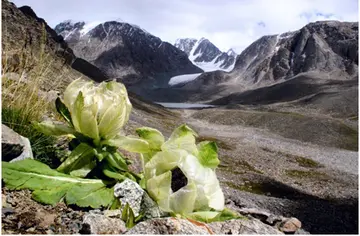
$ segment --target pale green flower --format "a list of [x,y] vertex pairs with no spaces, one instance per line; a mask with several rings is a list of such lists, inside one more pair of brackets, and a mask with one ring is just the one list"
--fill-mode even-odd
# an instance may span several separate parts
[[[213,142],[202,142],[198,145],[195,144],[195,137],[196,133],[186,125],[182,125],[175,130],[168,141],[164,142],[164,138],[160,132],[154,129],[145,127],[137,129],[138,135],[148,142],[151,150],[149,153],[142,154],[146,188],[152,198],[156,200],[159,206],[162,210],[176,214],[185,215],[189,214],[195,211],[206,211],[213,210],[220,211],[224,209],[224,196],[220,187],[219,182],[216,176],[215,169],[219,163],[217,155],[217,145]],[[172,186],[172,177],[173,171],[178,167],[187,179],[187,184],[178,190],[173,191]]]
[[67,124],[61,124],[50,122],[44,122],[35,124],[40,131],[48,135],[70,135],[78,139],[82,143],[75,148],[71,154],[57,169],[60,171],[83,177],[91,171],[97,165],[98,161],[106,160],[109,167],[106,173],[110,175],[108,171],[120,170],[125,172],[128,171],[126,161],[121,155],[116,153],[116,148],[118,147],[132,152],[145,153],[149,152],[149,143],[143,140],[135,137],[124,136],[120,132],[129,119],[132,106],[129,100],[126,89],[124,85],[115,81],[103,82],[96,86],[93,82],[79,79],[72,82],[65,90],[62,102],[59,97],[56,101],[57,110],[67,122]]
[[100,83],[99,86],[94,86],[93,82],[78,79],[71,83],[64,92],[64,103],[70,112],[72,122],[76,131],[94,139],[95,140],[105,140],[113,138],[119,133],[124,125],[128,121],[132,106],[128,98],[126,89],[123,84],[113,81]]
[[[126,89],[124,85],[115,81],[103,82],[96,87],[92,81],[87,81],[80,79],[76,79],[65,89],[63,102],[65,106],[58,108],[61,114],[69,121],[69,125],[65,125],[55,124],[51,122],[44,122],[37,125],[40,130],[45,133],[50,135],[81,134],[92,139],[94,144],[98,146],[101,144],[117,144],[128,143],[134,140],[140,140],[121,136],[121,131],[123,127],[128,121],[132,107],[128,97]],[[68,110],[68,114],[61,109]]]

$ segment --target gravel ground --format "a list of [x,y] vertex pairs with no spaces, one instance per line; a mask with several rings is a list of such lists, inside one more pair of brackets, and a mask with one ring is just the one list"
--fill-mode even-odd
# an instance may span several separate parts
[[[126,133],[134,133],[133,128],[142,125],[154,126],[159,128],[167,137],[173,129],[185,121],[199,133],[201,139],[214,139],[218,144],[221,163],[216,171],[228,203],[238,207],[255,208],[264,210],[274,214],[298,218],[303,224],[303,228],[310,233],[358,233],[358,156],[357,152],[341,149],[316,145],[282,137],[266,130],[237,124],[233,125],[225,125],[209,123],[204,120],[194,119],[190,116],[199,111],[193,110],[184,110],[180,112],[181,116],[161,115],[155,116],[151,110],[145,112],[138,110],[129,123],[129,129]],[[26,190],[18,191],[12,191],[2,188],[2,234],[78,234],[82,225],[82,218],[87,209],[73,209],[61,203],[54,206],[45,206],[31,200],[31,192]],[[149,111],[156,121],[147,119]],[[214,113],[222,111],[213,109]]]
[[313,159],[331,168],[338,169],[338,170],[357,175],[358,171],[358,152],[350,151],[342,149],[320,146],[302,142],[297,140],[284,138],[279,135],[272,134],[260,129],[248,127],[223,125],[212,124],[205,121],[193,120],[189,123],[194,126],[196,130],[207,136],[211,136],[212,135],[217,137],[230,138],[238,140],[238,144],[256,144],[256,146],[270,149],[274,151],[291,153],[291,154],[305,157]]
[[75,210],[67,206],[63,203],[60,203],[54,206],[48,205],[43,205],[36,202],[31,199],[31,192],[28,190],[14,191],[10,191],[3,187],[2,190],[2,234],[78,234],[82,225],[82,218],[85,212],[79,209]]
[[[200,136],[213,139],[219,143],[219,156],[221,163],[217,173],[227,199],[240,207],[253,207],[289,217],[294,216],[302,221],[304,229],[312,233],[358,233],[358,152],[342,149],[311,144],[288,138],[269,132],[269,130],[246,126],[240,123],[232,125],[226,125],[210,123],[205,120],[193,119],[193,115],[202,111],[194,110],[184,110],[183,113],[189,125],[197,131]],[[223,110],[212,109],[205,112],[215,114]],[[306,162],[298,162],[299,158]]]

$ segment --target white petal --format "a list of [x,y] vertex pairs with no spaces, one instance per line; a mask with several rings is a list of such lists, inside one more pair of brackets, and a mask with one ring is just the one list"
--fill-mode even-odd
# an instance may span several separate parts
[[197,192],[195,183],[191,182],[189,182],[186,186],[180,189],[174,193],[170,195],[170,207],[173,212],[182,214],[191,213],[194,209],[195,201],[197,196]]

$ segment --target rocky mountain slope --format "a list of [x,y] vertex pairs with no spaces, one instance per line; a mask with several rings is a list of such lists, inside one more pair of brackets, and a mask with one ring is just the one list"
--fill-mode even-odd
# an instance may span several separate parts
[[86,24],[83,22],[74,23],[70,21],[66,21],[59,24],[54,28],[57,33],[63,36],[76,55],[90,62],[104,71],[112,78],[116,78],[122,81],[131,88],[138,88],[166,87],[170,78],[177,75],[182,74],[200,73],[203,71],[191,63],[188,59],[185,53],[168,43],[161,41],[161,39],[152,35],[139,27],[125,22],[120,22],[112,21],[99,24]]
[[205,71],[211,71],[218,70],[231,71],[233,68],[237,54],[230,48],[226,53],[222,52],[213,44],[207,39],[203,38],[199,40],[190,38],[181,38],[176,40],[174,46],[185,52],[188,56],[192,63],[203,69]]
[[309,24],[297,31],[285,33],[279,35],[265,36],[256,41],[244,50],[238,57],[233,71],[231,75],[236,82],[252,86],[259,86],[271,84],[289,79],[300,73],[316,71],[325,75],[324,79],[338,78],[343,79],[350,79],[357,75],[358,67],[358,23],[352,22],[323,21]]
[[[287,102],[303,99],[302,103],[311,104],[315,103],[319,106],[330,106],[329,101],[334,101],[338,104],[353,104],[351,110],[356,113],[357,107],[355,103],[349,103],[348,98],[352,96],[357,97],[358,49],[358,23],[330,21],[323,21],[309,24],[297,31],[277,35],[263,36],[248,47],[238,56],[233,70],[229,73],[221,71],[203,73],[194,80],[176,87],[169,91],[158,91],[157,94],[181,94],[181,96],[172,96],[173,101],[207,102],[218,99],[214,104],[224,105],[231,104],[249,104]],[[269,99],[269,95],[279,97],[276,99]],[[164,95],[158,99],[164,99],[170,96]],[[348,82],[351,86],[344,85]]]
[[45,71],[52,80],[45,80],[44,89],[56,89],[55,85],[62,87],[74,78],[84,76],[99,81],[108,79],[107,75],[91,64],[82,59],[75,56],[72,50],[62,38],[52,29],[51,29],[43,19],[38,17],[30,7],[26,6],[18,8],[10,2],[6,1],[2,1],[2,55],[4,59],[3,63],[3,73],[8,72],[19,72],[24,67],[28,74],[40,72],[35,70],[39,64],[47,68]]

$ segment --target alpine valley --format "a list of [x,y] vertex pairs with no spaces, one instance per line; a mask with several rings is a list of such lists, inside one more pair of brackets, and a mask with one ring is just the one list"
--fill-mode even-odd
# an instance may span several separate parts
[[[91,22],[66,20],[51,28],[30,6],[18,7],[6,0],[2,0],[2,77],[28,86],[34,76],[39,79],[36,92],[38,96],[53,102],[70,82],[80,77],[98,82],[114,79],[125,84],[134,109],[124,130],[125,135],[134,135],[137,127],[148,126],[160,130],[167,140],[174,128],[185,123],[198,133],[197,141],[209,140],[217,142],[220,164],[215,171],[225,197],[225,206],[244,215],[248,219],[209,223],[206,230],[198,223],[173,224],[159,220],[141,222],[127,233],[132,234],[147,233],[143,230],[156,228],[155,234],[191,233],[196,234],[212,232],[218,234],[269,234],[273,233],[302,234],[358,234],[358,22],[322,21],[311,22],[294,31],[262,36],[239,53],[230,48],[222,51],[207,38],[188,38],[184,35],[172,43],[166,42],[137,25],[122,21]],[[3,212],[2,217],[3,233],[50,233],[70,234],[82,232],[99,234],[104,233],[125,233],[117,231],[96,231],[105,220],[110,220],[101,227],[108,229],[115,227],[118,217],[109,216],[106,209],[92,211],[68,207],[60,204],[53,206],[45,206],[32,201],[30,192],[10,190],[3,186]],[[138,155],[125,152],[126,156],[132,160],[131,170],[138,173],[142,167]],[[3,118],[5,113],[4,100],[18,98],[3,80]],[[58,119],[52,109],[38,119]],[[96,215],[95,226],[84,221]],[[152,224],[141,231],[137,226],[144,223]],[[67,140],[59,140],[57,146],[63,147]],[[15,131],[23,136],[21,127]]]

